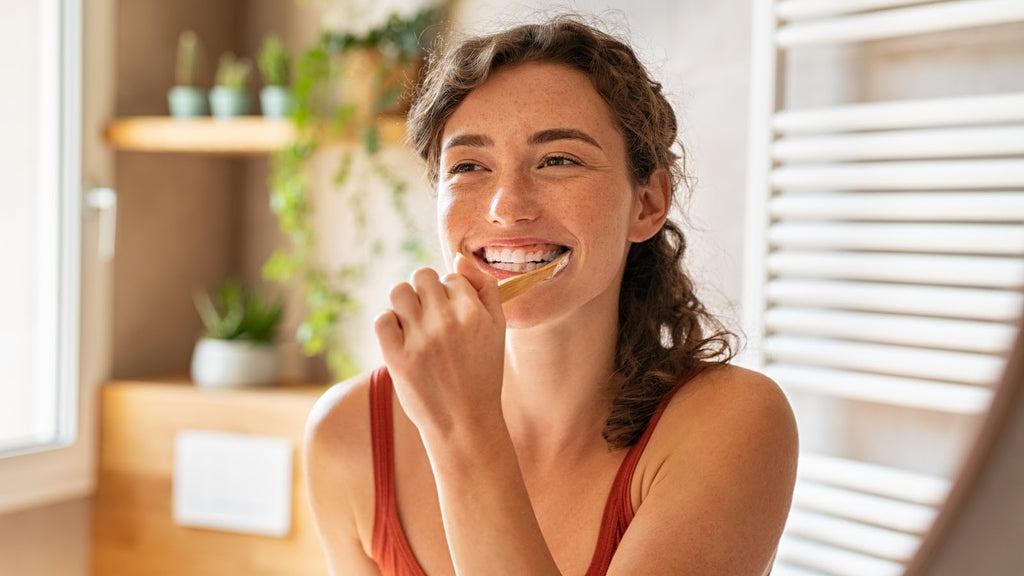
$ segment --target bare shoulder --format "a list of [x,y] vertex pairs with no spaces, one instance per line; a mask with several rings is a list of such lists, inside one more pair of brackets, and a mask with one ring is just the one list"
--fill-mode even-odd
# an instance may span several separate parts
[[345,542],[351,542],[368,553],[372,527],[374,495],[369,397],[369,374],[361,374],[331,387],[317,400],[307,419],[304,444],[305,478],[315,519],[329,556],[335,548],[346,549]]
[[306,424],[306,432],[307,448],[315,450],[325,448],[332,451],[350,446],[357,446],[368,444],[370,431],[369,422],[369,374],[361,374],[329,387],[318,399],[309,414]]
[[684,574],[766,574],[788,515],[795,480],[798,448],[796,425],[787,397],[775,382],[760,373],[729,365],[717,365],[706,369],[676,391],[653,431],[634,476],[632,496],[636,513],[608,574],[661,573]]
[[797,427],[791,407],[783,391],[773,380],[758,372],[732,365],[717,365],[708,368],[682,386],[670,401],[651,438],[650,450],[653,461],[670,469],[677,463],[688,471],[700,466],[706,473],[732,475],[743,471],[774,477],[778,488],[784,491],[794,481],[798,451]]
[[689,382],[685,383],[671,400],[665,414],[669,428],[696,426],[701,428],[710,427],[720,433],[732,430],[738,433],[749,432],[748,428],[755,428],[762,433],[769,431],[782,435],[792,435],[795,441],[796,428],[791,407],[783,391],[773,380],[761,373],[733,365],[715,365],[704,370]]

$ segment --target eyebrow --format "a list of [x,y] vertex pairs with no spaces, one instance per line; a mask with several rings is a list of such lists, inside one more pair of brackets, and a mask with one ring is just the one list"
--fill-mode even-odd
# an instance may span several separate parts
[[[603,149],[595,138],[580,130],[571,128],[555,128],[540,131],[530,136],[528,143],[532,145],[552,142],[562,140],[573,140],[582,141],[599,149]],[[478,134],[457,134],[448,139],[442,146],[443,151],[458,146],[478,147],[493,146],[493,140],[486,136]]]
[[477,134],[458,134],[453,136],[443,144],[442,149],[446,150],[452,147],[458,146],[481,147],[493,145],[493,141],[489,137]]
[[602,149],[596,139],[581,130],[569,128],[557,128],[553,129],[543,130],[532,135],[528,141],[531,144],[538,144],[551,142],[561,140],[576,140],[584,142],[597,148]]

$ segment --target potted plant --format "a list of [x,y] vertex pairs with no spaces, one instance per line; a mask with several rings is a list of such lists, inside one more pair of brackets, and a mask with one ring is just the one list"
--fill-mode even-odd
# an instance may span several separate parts
[[219,58],[215,81],[215,85],[209,95],[211,111],[214,116],[220,118],[230,118],[247,114],[250,106],[250,99],[247,89],[252,66],[250,61],[245,58],[238,58],[231,52],[224,52]]
[[168,103],[171,115],[176,118],[189,118],[206,114],[206,99],[204,93],[198,86],[198,64],[200,48],[198,38],[194,32],[187,30],[179,35],[177,47],[175,69],[175,84],[168,92]]
[[262,112],[265,117],[279,118],[289,116],[292,106],[292,99],[289,84],[290,63],[288,54],[284,45],[280,38],[275,35],[270,35],[265,38],[258,57],[258,65],[264,84],[259,96]]
[[276,345],[276,330],[282,317],[283,305],[278,301],[265,300],[255,291],[235,281],[227,281],[217,292],[216,302],[205,292],[195,295],[195,305],[205,328],[204,334],[196,343],[191,362],[191,378],[197,386],[209,388],[234,388],[272,384],[278,378],[278,363]]

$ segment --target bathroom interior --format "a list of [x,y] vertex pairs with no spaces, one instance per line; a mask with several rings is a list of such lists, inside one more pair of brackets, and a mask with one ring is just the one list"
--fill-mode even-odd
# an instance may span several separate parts
[[[0,335],[5,376],[0,381],[0,576],[275,575],[317,576],[328,573],[301,476],[303,426],[316,398],[343,374],[381,364],[371,327],[392,286],[420,264],[443,268],[435,235],[434,200],[420,161],[405,142],[402,114],[390,111],[372,118],[373,153],[357,134],[333,134],[303,165],[302,181],[314,209],[302,215],[317,238],[310,264],[328,270],[366,269],[348,284],[322,347],[311,354],[308,288],[295,273],[278,282],[267,280],[267,260],[291,244],[275,191],[284,151],[301,133],[292,117],[268,118],[261,109],[256,61],[269,35],[280,38],[294,64],[328,32],[363,31],[441,4],[435,0],[43,0],[6,3],[0,31],[9,79],[29,78],[0,98],[0,166],[10,175],[1,193],[0,240],[10,247],[0,292],[10,304]],[[675,104],[693,191],[679,206],[690,242],[687,265],[709,307],[745,339],[738,363],[764,371],[783,387],[797,415],[802,455],[794,502],[772,574],[784,576],[1010,576],[1024,569],[1024,342],[1019,335],[1024,296],[1024,0],[574,0],[453,0],[430,31],[455,36],[567,11],[583,14],[630,39]],[[194,383],[194,358],[204,326],[195,297],[232,279],[276,293],[284,304],[273,350],[277,374],[270,384],[217,390]],[[201,40],[199,85],[212,87],[219,55],[229,52],[251,60],[250,111],[234,118],[172,118],[167,100],[184,31]],[[331,77],[330,82],[356,86],[373,71]],[[223,459],[248,445],[259,457]]]

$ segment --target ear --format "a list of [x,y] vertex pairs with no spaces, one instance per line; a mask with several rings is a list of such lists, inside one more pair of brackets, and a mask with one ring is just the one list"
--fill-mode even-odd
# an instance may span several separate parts
[[645,241],[655,235],[661,228],[668,216],[671,204],[672,190],[671,179],[668,171],[662,168],[658,168],[652,173],[647,184],[639,187],[636,202],[634,216],[631,223],[628,239],[632,242],[637,243]]

